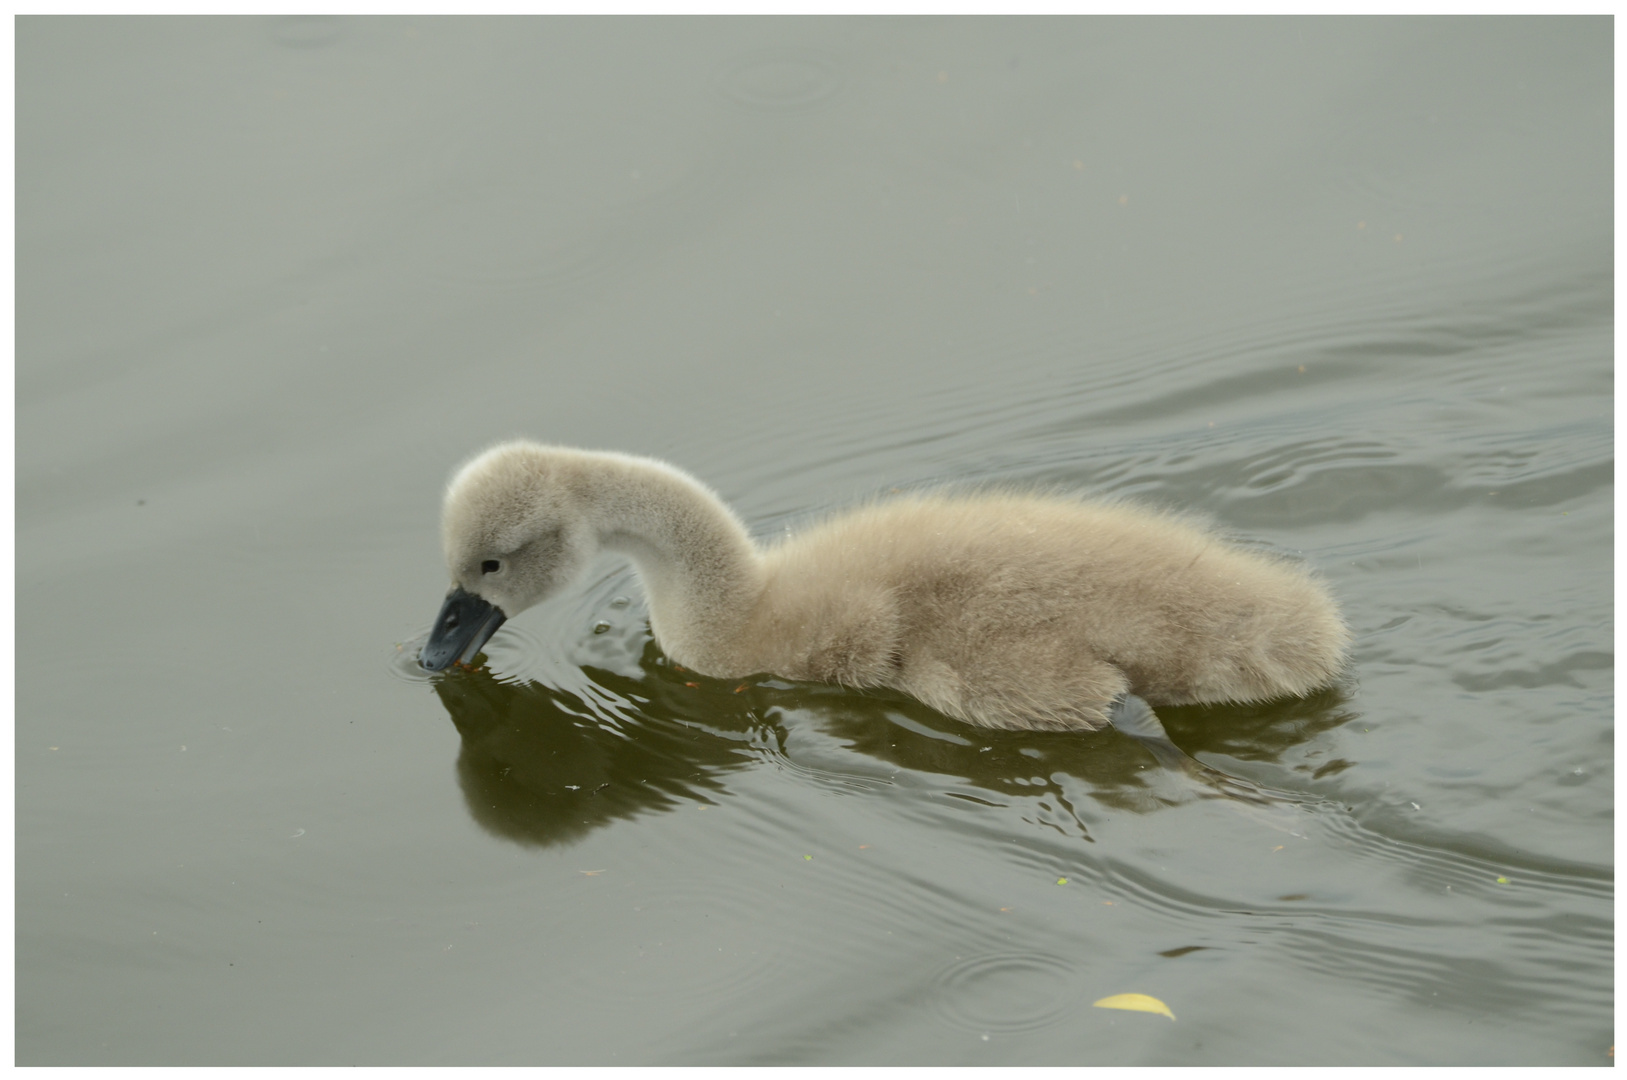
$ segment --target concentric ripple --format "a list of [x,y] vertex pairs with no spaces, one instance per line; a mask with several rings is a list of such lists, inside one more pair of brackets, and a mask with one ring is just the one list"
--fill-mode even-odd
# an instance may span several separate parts
[[1071,968],[1058,958],[1025,952],[1010,952],[983,955],[960,960],[943,970],[934,980],[933,994],[941,1017],[957,1028],[981,1033],[1027,1031],[1050,1025],[1072,1012],[1078,1003],[1079,991]]
[[786,49],[761,52],[738,58],[724,70],[719,82],[721,90],[735,102],[751,108],[773,112],[798,111],[815,107],[837,95],[846,83],[845,65],[837,56],[810,49]]
[[427,682],[432,676],[418,662],[419,653],[429,637],[427,628],[404,641],[394,643],[386,658],[386,665],[391,674],[404,681],[413,682]]

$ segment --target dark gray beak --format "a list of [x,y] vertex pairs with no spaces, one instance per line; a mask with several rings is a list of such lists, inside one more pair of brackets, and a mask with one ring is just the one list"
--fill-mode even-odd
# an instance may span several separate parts
[[430,672],[444,669],[456,661],[468,665],[507,618],[498,607],[458,586],[448,593],[428,640],[420,652],[419,663]]

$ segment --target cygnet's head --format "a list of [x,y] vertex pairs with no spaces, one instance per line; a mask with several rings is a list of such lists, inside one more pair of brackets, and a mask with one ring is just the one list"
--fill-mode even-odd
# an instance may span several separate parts
[[470,461],[453,477],[444,501],[442,521],[443,546],[453,586],[420,656],[421,665],[437,671],[456,661],[468,663],[505,620],[559,591],[579,576],[593,556],[595,544],[585,508],[561,475],[568,453],[521,441],[499,445]]

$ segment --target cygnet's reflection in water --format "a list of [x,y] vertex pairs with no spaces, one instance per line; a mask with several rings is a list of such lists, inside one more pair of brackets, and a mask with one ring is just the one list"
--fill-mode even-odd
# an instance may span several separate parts
[[[1340,690],[1267,706],[1167,709],[1157,714],[1134,699],[1119,708],[1117,729],[1091,733],[995,731],[962,724],[906,698],[766,680],[723,681],[704,678],[670,665],[647,638],[636,676],[584,665],[576,691],[530,682],[504,682],[485,669],[457,670],[436,678],[434,687],[463,739],[456,769],[471,815],[496,836],[532,846],[568,843],[609,822],[726,793],[726,773],[771,760],[834,781],[883,782],[901,770],[944,777],[997,795],[991,805],[1031,799],[1072,819],[1068,833],[1090,836],[1063,789],[1084,790],[1105,808],[1141,812],[1201,798],[1225,798],[1246,805],[1290,807],[1302,800],[1229,777],[1194,760],[1175,745],[1270,761],[1293,745],[1352,719]],[[1177,738],[1171,742],[1158,722],[1161,715]]]
[[[596,668],[582,668],[587,692],[578,694],[537,683],[505,683],[483,669],[453,671],[435,680],[435,689],[462,737],[457,774],[472,816],[494,835],[533,846],[573,842],[598,826],[645,811],[668,809],[680,800],[699,801],[722,790],[720,774],[749,765],[753,756],[744,749],[751,728],[690,702],[676,709],[674,681],[659,667],[640,679]],[[695,693],[679,681],[675,689]]]

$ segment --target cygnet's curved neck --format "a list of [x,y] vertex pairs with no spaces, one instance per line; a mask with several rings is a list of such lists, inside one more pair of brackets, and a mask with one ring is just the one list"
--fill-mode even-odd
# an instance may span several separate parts
[[588,505],[593,507],[600,546],[631,556],[647,589],[652,626],[665,651],[675,660],[702,673],[725,671],[737,664],[747,624],[764,589],[766,577],[760,554],[740,521],[716,494],[693,477],[659,461],[617,454],[595,454],[594,467],[583,472]]

